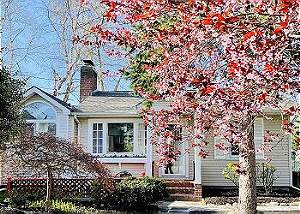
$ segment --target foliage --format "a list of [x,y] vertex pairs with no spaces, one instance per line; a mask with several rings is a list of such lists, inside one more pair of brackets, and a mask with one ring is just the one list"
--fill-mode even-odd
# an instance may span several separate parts
[[232,162],[228,162],[222,173],[225,179],[231,181],[234,185],[234,186],[238,187],[238,183],[239,177],[237,171],[237,166],[238,164]]
[[107,207],[111,206],[112,202],[112,198],[116,191],[116,184],[114,180],[113,179],[107,180],[105,180],[109,182],[104,182],[99,178],[93,182],[92,185],[92,198],[94,198],[96,203],[98,207]]
[[269,163],[261,163],[257,165],[257,179],[259,183],[263,186],[265,193],[269,194],[268,193],[272,192],[272,189],[275,181],[277,180],[278,176],[275,175],[277,169],[276,168],[276,167]]
[[[266,163],[261,163],[257,164],[256,168],[257,174],[257,181],[262,185],[264,190],[266,194],[268,194],[272,192],[272,188],[274,184],[278,177],[275,173],[276,173],[277,168],[270,163],[268,162]],[[239,165],[236,163],[232,162],[228,162],[222,173],[225,179],[231,181],[234,185],[234,186],[238,187],[239,178],[239,174],[238,171]]]
[[22,107],[22,98],[24,82],[16,78],[14,78],[10,72],[3,67],[0,71],[0,104],[1,108],[0,115],[0,147],[4,149],[4,144],[9,142],[17,136],[22,130],[24,123],[21,111]]
[[103,189],[100,183],[94,185],[95,191],[94,198],[97,204],[103,207],[121,210],[143,210],[147,207],[153,203],[163,199],[168,196],[165,184],[160,180],[156,178],[145,177],[141,178],[137,178],[129,177],[116,184],[115,188],[108,191]]
[[36,192],[30,192],[10,191],[12,192],[8,195],[9,199],[9,202],[11,206],[20,208],[23,207],[24,207],[29,203],[33,201],[40,200],[42,200],[45,195],[39,192],[35,193]]
[[41,133],[37,136],[25,135],[18,141],[13,144],[11,144],[7,151],[8,156],[6,164],[12,166],[20,171],[26,171],[29,176],[38,176],[40,177],[47,176],[48,180],[47,199],[49,199],[53,190],[54,180],[55,177],[60,177],[64,175],[73,175],[89,177],[101,177],[103,180],[109,177],[109,171],[94,157],[89,153],[86,152],[79,144],[70,142],[66,140],[47,133]]
[[[54,212],[57,213],[67,213],[78,213],[78,207],[74,204],[70,202],[66,202],[61,200],[51,200],[49,204],[50,204],[49,209]],[[28,203],[27,207],[36,210],[42,210],[47,206],[45,206],[47,202],[43,200],[38,200],[40,201],[33,201]]]

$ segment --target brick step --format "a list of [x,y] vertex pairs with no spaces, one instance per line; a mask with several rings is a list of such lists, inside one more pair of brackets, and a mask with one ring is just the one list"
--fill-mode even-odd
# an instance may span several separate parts
[[194,186],[193,182],[189,181],[178,181],[170,180],[166,180],[165,182],[168,188],[169,187],[194,187]]
[[177,194],[175,193],[184,194],[194,194],[194,188],[192,187],[167,187],[168,192],[171,194]]
[[196,197],[192,194],[171,194],[170,197],[171,200],[175,200],[186,201],[200,201],[203,199],[201,198]]

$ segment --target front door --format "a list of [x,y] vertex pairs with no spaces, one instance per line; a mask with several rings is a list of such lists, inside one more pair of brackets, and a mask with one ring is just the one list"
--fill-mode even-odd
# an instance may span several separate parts
[[186,144],[182,142],[176,146],[180,149],[181,153],[176,159],[174,163],[173,164],[169,164],[160,168],[160,173],[161,177],[166,178],[171,178],[169,179],[176,178],[184,178],[188,177],[188,172],[187,168],[188,162],[188,153],[185,153],[184,150],[185,146],[183,145]]

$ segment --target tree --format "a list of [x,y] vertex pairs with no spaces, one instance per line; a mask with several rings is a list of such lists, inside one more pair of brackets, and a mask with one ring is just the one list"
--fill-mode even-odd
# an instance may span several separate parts
[[23,117],[21,112],[22,106],[22,101],[23,87],[24,83],[20,80],[16,78],[14,78],[10,72],[4,68],[0,69],[0,104],[1,108],[0,113],[0,148],[5,149],[6,144],[15,139],[19,135],[22,130],[23,124]]
[[[83,7],[79,7],[79,0],[49,0],[49,4],[47,6],[48,19],[58,41],[59,52],[55,53],[62,65],[53,67],[53,96],[63,96],[63,100],[68,101],[71,94],[75,92],[79,85],[77,80],[80,69],[79,68],[82,63],[82,60],[89,59],[95,63],[95,68],[98,78],[98,88],[103,92],[108,85],[105,86],[105,79],[115,80],[115,83],[117,89],[120,79],[116,80],[113,78],[121,76],[116,71],[121,58],[115,57],[106,41],[99,38],[98,35],[93,28],[96,24],[100,26],[106,26],[107,24],[103,15],[103,7],[98,2],[92,1],[87,4]],[[115,85],[110,81],[110,86]]]
[[[206,156],[205,148],[207,136],[218,136],[239,147],[239,193],[240,213],[256,213],[256,187],[254,134],[253,124],[256,117],[264,115],[263,108],[272,108],[281,110],[289,117],[298,111],[297,107],[286,108],[283,101],[296,97],[299,87],[299,57],[289,50],[294,39],[291,35],[296,34],[299,29],[299,0],[276,0],[272,1],[256,0],[227,1],[221,0],[216,1],[198,0],[168,0],[132,1],[128,0],[116,1],[101,1],[107,5],[106,18],[112,22],[123,20],[127,25],[118,26],[115,30],[103,29],[99,32],[107,31],[113,41],[131,50],[134,65],[136,54],[143,56],[138,69],[129,75],[134,78],[136,91],[150,101],[163,100],[167,101],[171,104],[166,108],[161,110],[149,109],[145,113],[153,129],[153,133],[156,137],[156,144],[163,149],[171,133],[166,129],[169,123],[176,123],[189,130],[189,134],[194,140],[194,146],[200,147],[199,155]],[[283,119],[282,125],[286,132],[291,132],[289,120]],[[142,82],[146,76],[154,78],[145,88]],[[225,150],[231,147],[221,142],[216,147]],[[267,139],[261,149],[267,148],[272,139]],[[180,123],[183,117],[188,121],[187,125]],[[144,75],[137,75],[141,68]]]
[[7,165],[12,167],[17,173],[25,171],[28,176],[47,176],[47,192],[46,201],[50,200],[52,195],[54,178],[61,177],[75,176],[88,177],[93,177],[97,176],[102,182],[109,181],[107,179],[109,174],[108,170],[94,157],[89,153],[85,152],[83,148],[77,143],[69,142],[65,139],[59,138],[47,133],[41,133],[36,136],[25,134],[20,140],[15,142],[10,145],[7,151]]

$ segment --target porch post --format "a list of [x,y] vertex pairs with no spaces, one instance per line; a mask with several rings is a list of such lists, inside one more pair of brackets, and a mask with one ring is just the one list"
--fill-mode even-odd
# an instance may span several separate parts
[[200,148],[196,147],[194,149],[194,159],[195,169],[194,188],[194,194],[196,198],[201,198],[202,196],[202,184],[201,163],[202,162],[201,157],[197,154],[199,153],[199,149]]
[[146,175],[149,176],[153,176],[152,173],[152,145],[150,142],[150,129],[148,125],[147,127],[147,136],[146,153],[146,159],[147,157],[146,166]]

